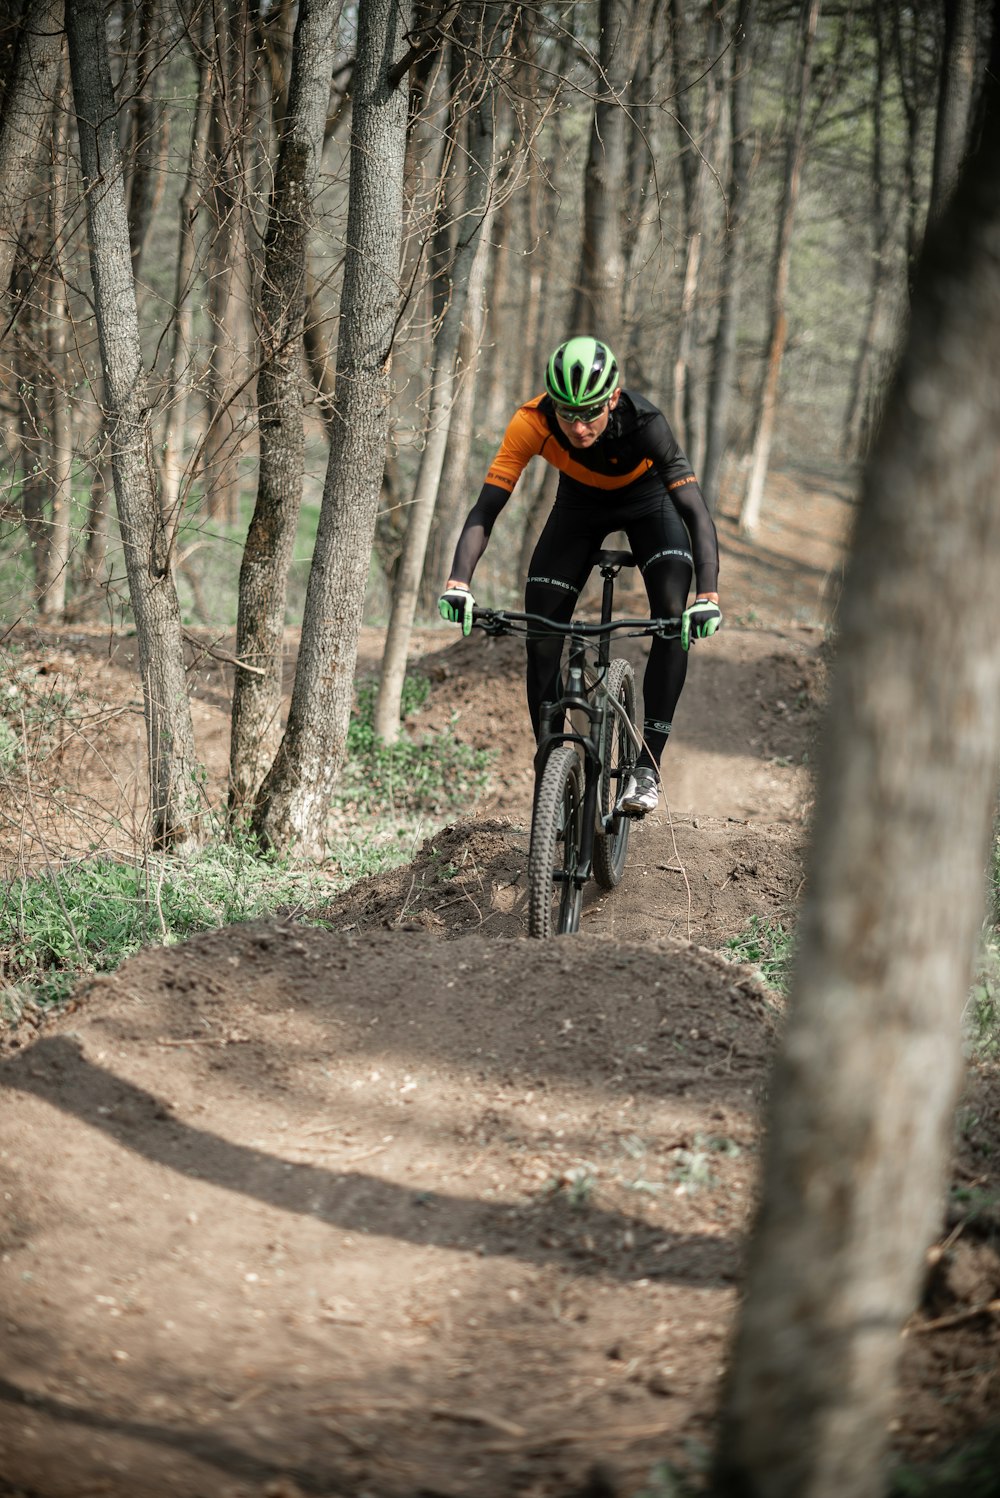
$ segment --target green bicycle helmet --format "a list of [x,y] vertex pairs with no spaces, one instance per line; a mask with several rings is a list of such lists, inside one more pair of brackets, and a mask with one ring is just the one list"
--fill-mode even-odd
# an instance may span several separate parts
[[586,336],[577,336],[560,345],[549,359],[545,374],[545,387],[551,398],[559,405],[574,408],[588,408],[606,403],[620,382],[617,362],[610,348],[602,341]]

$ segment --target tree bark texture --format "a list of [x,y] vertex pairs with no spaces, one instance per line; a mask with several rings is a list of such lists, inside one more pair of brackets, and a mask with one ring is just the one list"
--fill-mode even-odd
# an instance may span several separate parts
[[246,70],[250,25],[246,0],[211,0],[216,17],[214,81],[217,85],[210,125],[210,195],[215,227],[210,245],[209,314],[211,340],[207,388],[207,426],[202,457],[207,513],[233,525],[238,519],[240,483],[239,460],[241,443],[240,420],[244,404],[242,389],[245,366],[238,350],[246,333],[244,293],[240,270],[248,265],[248,249],[244,224],[246,179],[245,141],[248,80]]
[[[1000,548],[1000,390],[994,365],[1000,332],[1000,119],[995,83],[988,127],[950,206],[928,237],[915,288],[910,334],[868,469],[841,609],[842,629],[828,715],[797,967],[787,1027],[773,1079],[761,1202],[752,1238],[745,1297],[719,1434],[713,1493],[750,1498],[876,1498],[885,1491],[883,1469],[901,1326],[915,1304],[926,1251],[939,1222],[961,1060],[961,1021],[981,919],[1000,752]],[[975,629],[949,628],[951,600],[977,599]]]
[[353,696],[353,678],[387,441],[390,361],[398,306],[407,98],[405,88],[392,78],[393,67],[403,50],[408,8],[394,0],[360,0],[354,81],[346,255],[340,319],[335,405],[324,493],[304,612],[301,643],[287,727],[277,755],[260,791],[252,823],[263,842],[284,851],[296,846],[308,856],[322,856],[327,808],[342,763]]
[[25,9],[13,66],[13,74],[4,94],[0,133],[0,294],[6,296],[12,273],[25,204],[53,108],[62,53],[64,0],[30,0]]
[[158,96],[161,59],[159,55],[163,21],[159,0],[142,0],[140,12],[140,37],[135,94],[130,106],[131,115],[129,147],[128,220],[133,269],[137,282],[154,212],[162,191],[167,141],[167,112]]
[[626,139],[631,126],[623,100],[633,76],[638,54],[648,35],[650,0],[599,0],[599,70],[584,181],[584,214],[579,275],[566,336],[582,332],[605,339],[614,349],[622,346],[623,291],[625,267],[620,202],[621,185],[626,175]]
[[[710,176],[712,158],[718,155],[718,141],[722,108],[722,90],[721,69],[711,69],[706,80],[702,121],[695,138],[686,142],[687,150],[682,159],[691,159],[693,169],[683,177],[685,185],[684,237],[685,241],[684,270],[680,302],[680,323],[676,343],[673,385],[673,407],[674,429],[694,466],[699,472],[705,447],[703,382],[698,381],[696,363],[703,313],[699,300],[700,275],[706,223],[706,191]],[[724,47],[721,23],[717,17],[709,26],[709,49],[712,56],[722,55]],[[679,64],[683,30],[679,5],[675,32],[675,48]],[[677,94],[683,98],[685,85],[678,79]]]
[[903,187],[906,206],[906,234],[908,281],[912,282],[917,261],[924,224],[919,185],[919,164],[926,99],[931,95],[933,79],[927,75],[922,63],[927,48],[923,46],[922,29],[923,11],[918,6],[909,12],[903,6],[892,7],[893,42],[900,89],[900,100],[905,118],[907,143],[903,164]]
[[185,675],[179,609],[155,486],[150,415],[141,352],[122,167],[102,0],[73,0],[67,12],[70,59],[87,215],[94,302],[104,381],[104,403],[121,535],[137,637],[147,725],[151,796],[151,834],[156,845],[181,844],[196,838],[200,814],[192,722]]
[[735,54],[729,93],[731,146],[727,188],[728,219],[725,232],[719,292],[719,312],[713,343],[706,425],[705,455],[700,477],[702,489],[712,510],[716,506],[723,460],[730,438],[732,399],[736,378],[736,354],[745,249],[744,223],[748,206],[753,148],[750,106],[757,0],[740,0],[734,39]]
[[288,577],[302,497],[305,443],[302,380],[308,234],[319,180],[337,26],[343,0],[301,0],[294,38],[290,86],[267,229],[259,313],[260,364],[256,383],[260,453],[257,498],[244,549],[240,573],[230,759],[230,811],[237,816],[249,811],[280,742],[283,644]]
[[449,424],[447,445],[441,470],[430,538],[424,564],[419,603],[425,613],[432,614],[454,552],[467,509],[470,490],[469,472],[479,359],[486,318],[486,282],[493,249],[483,234],[472,266],[465,315],[459,344],[456,368],[457,385]]
[[67,77],[61,60],[54,98],[49,206],[49,242],[53,248],[51,261],[43,280],[47,310],[48,368],[51,430],[48,476],[51,499],[44,585],[39,592],[38,603],[40,614],[59,621],[65,617],[71,541],[71,515],[73,488],[72,384],[67,360],[67,336],[71,323],[63,264],[67,187],[67,124],[66,111]]
[[161,504],[171,550],[184,506],[184,455],[189,397],[193,381],[194,354],[192,347],[193,306],[192,295],[197,255],[196,224],[204,198],[209,126],[214,81],[212,11],[206,4],[201,11],[201,28],[193,54],[198,78],[195,111],[185,184],[180,201],[172,334],[161,464]]
[[755,413],[755,436],[749,478],[740,516],[740,528],[746,534],[753,534],[758,524],[770,459],[781,369],[787,340],[787,299],[793,227],[798,203],[805,146],[806,109],[812,72],[812,61],[820,9],[820,0],[803,0],[798,48],[794,122],[787,149],[785,179],[779,218],[770,297],[770,321],[763,375]]
[[887,179],[884,144],[884,99],[886,86],[887,50],[882,17],[877,14],[873,18],[876,34],[876,60],[872,116],[871,216],[872,228],[872,260],[870,286],[864,327],[855,362],[844,425],[844,452],[847,459],[856,459],[865,455],[876,421],[876,405],[879,393],[885,388],[885,373],[878,355],[887,343],[885,332],[891,292],[891,258],[894,214],[890,206],[894,197]]
[[48,432],[50,424],[46,395],[39,387],[38,378],[45,342],[44,311],[38,295],[37,268],[43,257],[44,233],[35,201],[27,199],[11,285],[11,299],[14,306],[12,376],[17,412],[16,444],[20,474],[20,502],[27,532],[36,596],[44,589],[47,576],[49,536],[46,511],[48,490]]
[[[465,190],[457,229],[457,242],[447,277],[447,299],[435,339],[427,438],[421,458],[400,565],[393,590],[393,602],[374,717],[375,732],[388,743],[399,737],[401,703],[408,649],[430,531],[447,444],[455,393],[457,357],[475,262],[489,234],[496,185],[494,97],[493,74],[506,44],[509,18],[505,12],[484,14],[481,6],[466,5],[475,54],[487,58],[486,78],[469,89],[468,141],[464,159]],[[472,11],[480,11],[478,27]]]

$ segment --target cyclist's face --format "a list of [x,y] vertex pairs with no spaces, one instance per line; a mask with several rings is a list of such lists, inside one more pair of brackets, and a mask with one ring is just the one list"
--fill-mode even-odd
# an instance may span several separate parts
[[587,448],[597,441],[607,428],[610,412],[618,403],[619,391],[615,390],[607,403],[598,416],[587,422],[577,419],[570,421],[557,413],[556,418],[560,429],[566,437],[572,447]]

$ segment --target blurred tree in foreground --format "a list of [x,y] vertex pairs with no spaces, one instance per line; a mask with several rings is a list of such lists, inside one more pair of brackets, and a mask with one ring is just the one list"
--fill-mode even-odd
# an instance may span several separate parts
[[713,1494],[763,1498],[876,1498],[880,1494],[901,1326],[914,1307],[926,1251],[939,1219],[961,1061],[961,1020],[982,913],[1000,753],[1000,383],[994,354],[1000,340],[1000,7],[996,3],[988,101],[979,146],[946,210],[936,216],[919,265],[908,340],[868,469],[842,604],[839,652],[826,728],[799,956],[787,1026],[772,1083],[768,1146],[738,1336],[719,1432]]

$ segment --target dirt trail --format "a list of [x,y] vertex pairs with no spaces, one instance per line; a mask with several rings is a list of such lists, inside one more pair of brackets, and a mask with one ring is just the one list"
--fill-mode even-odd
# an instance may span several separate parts
[[[404,869],[357,885],[329,905],[329,931],[282,920],[210,933],[173,949],[147,951],[78,993],[69,1011],[37,1032],[28,1024],[5,1037],[0,1118],[0,1293],[6,1329],[0,1350],[0,1491],[49,1498],[240,1498],[309,1495],[539,1495],[579,1494],[598,1464],[611,1491],[638,1495],[659,1460],[696,1474],[709,1446],[755,1172],[760,1103],[780,1009],[749,973],[716,951],[754,915],[790,915],[800,894],[812,764],[824,690],[823,624],[850,509],[841,490],[801,479],[776,481],[769,529],[751,549],[723,516],[727,628],[696,657],[665,767],[669,807],[637,829],[625,882],[613,895],[588,898],[580,937],[541,945],[523,937],[529,771],[518,655],[510,642],[460,641],[430,630],[417,643],[435,688],[427,713],[457,717],[456,733],[503,749],[497,775],[476,815],[429,836]],[[981,1230],[961,1225],[905,1348],[905,1388],[896,1435],[901,1452],[937,1451],[982,1422],[998,1394],[991,1318],[968,1316],[924,1334],[921,1327],[999,1293],[1000,1261]],[[984,1071],[969,1082],[955,1177],[967,1200],[994,1192],[1000,1125],[995,1077]],[[68,679],[88,657],[110,704],[135,694],[126,669],[78,639],[34,641]],[[224,743],[225,690],[206,666],[199,708],[204,743]],[[80,759],[79,805],[99,805],[107,746]],[[120,753],[135,724],[109,715]],[[381,638],[369,630],[363,648],[375,660]]]

